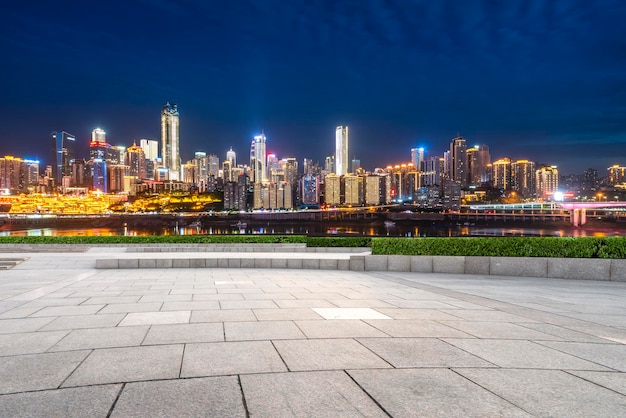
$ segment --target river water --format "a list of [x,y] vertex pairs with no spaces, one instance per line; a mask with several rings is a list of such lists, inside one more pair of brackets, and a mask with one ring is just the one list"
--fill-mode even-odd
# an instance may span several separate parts
[[561,224],[539,223],[501,225],[455,225],[399,224],[389,225],[358,223],[354,224],[323,222],[311,222],[313,223],[293,224],[274,223],[218,225],[148,227],[144,226],[96,227],[82,227],[60,226],[56,227],[24,226],[3,226],[0,230],[0,236],[138,236],[161,235],[229,235],[243,234],[250,235],[269,234],[292,235],[328,236],[413,237],[530,236],[569,236],[574,237],[597,236],[626,236],[626,225],[605,224],[576,228]]

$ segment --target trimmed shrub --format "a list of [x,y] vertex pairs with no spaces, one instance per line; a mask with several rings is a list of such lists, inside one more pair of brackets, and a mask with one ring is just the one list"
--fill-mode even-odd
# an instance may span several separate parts
[[307,243],[307,247],[370,247],[372,239],[368,237],[308,237],[306,241]]

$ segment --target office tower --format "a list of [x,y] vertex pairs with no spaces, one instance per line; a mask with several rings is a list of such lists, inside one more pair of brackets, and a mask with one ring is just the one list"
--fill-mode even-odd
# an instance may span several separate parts
[[481,176],[479,160],[479,151],[477,146],[466,149],[467,157],[468,186],[480,186],[481,182]]
[[355,156],[352,160],[351,165],[351,173],[356,174],[361,168],[361,164],[360,159],[356,159],[356,157]]
[[533,197],[535,193],[535,163],[527,160],[518,160],[518,161],[511,163],[511,179],[512,189],[518,193],[523,199],[529,199]]
[[362,181],[363,181],[362,177],[352,174],[346,174],[343,179],[344,181],[344,204],[353,206],[357,206],[361,205],[361,197],[363,193],[362,190],[363,185]]
[[106,133],[103,129],[99,128],[97,128],[92,131],[92,142],[106,142]]
[[259,135],[255,136],[251,144],[250,157],[250,163],[252,178],[251,180],[255,183],[260,183],[267,182],[268,175],[266,168],[266,138],[263,132]]
[[584,173],[583,186],[583,190],[592,192],[596,191],[599,185],[598,170],[591,168],[587,168]]
[[233,180],[233,175],[232,164],[230,160],[224,160],[222,164],[222,170],[224,182],[232,182]]
[[559,176],[558,171],[556,166],[544,166],[536,170],[535,180],[536,194],[537,198],[542,198],[544,199],[549,198],[558,190],[559,184]]
[[37,160],[24,159],[26,160],[23,160],[26,165],[26,169],[25,186],[37,186],[39,183],[39,166],[40,162]]
[[207,156],[205,152],[194,152],[194,158],[191,163],[195,166],[195,172],[197,177],[195,183],[197,187],[199,192],[205,192],[207,187],[208,181],[208,160]]
[[93,190],[99,191],[105,193],[109,192],[108,185],[107,164],[105,160],[99,159],[95,159],[91,158],[90,163],[92,166],[93,178],[92,176],[93,184]]
[[325,158],[324,172],[329,173],[335,173],[335,165],[336,167],[335,160],[335,156],[329,156]]
[[207,156],[208,162],[208,176],[212,176],[214,178],[218,178],[219,176],[219,157],[213,154],[211,154]]
[[411,151],[411,162],[416,169],[416,170],[421,171],[422,169],[422,163],[424,160],[424,148],[412,148]]
[[89,146],[90,148],[90,159],[97,159],[105,161],[110,165],[115,165],[119,164],[121,159],[118,148],[113,147],[108,143],[106,141],[106,132],[99,128],[97,128],[92,131],[92,139]]
[[279,168],[283,169],[285,182],[293,185],[296,184],[298,176],[298,164],[296,158],[292,157],[282,159],[279,163]]
[[22,159],[11,156],[6,156],[1,158],[0,159],[0,188],[9,190],[15,192],[21,192],[26,191],[26,185],[25,181],[27,169],[26,165]]
[[315,205],[319,204],[320,196],[320,189],[319,191],[320,184],[319,177],[311,173],[308,173],[303,176],[301,180],[302,202],[303,205]]
[[616,164],[612,166],[607,168],[608,172],[608,180],[610,185],[614,185],[620,183],[626,182],[626,167]]
[[491,166],[491,157],[488,145],[483,144],[478,147],[478,165],[477,170],[481,172],[480,184],[487,183],[491,181]]
[[[271,179],[274,178],[277,174],[278,169],[279,171],[279,164],[277,156],[273,153],[269,153],[266,157],[267,161],[266,162],[266,166],[267,176],[269,181],[275,181]],[[277,175],[282,175],[282,173]]]
[[134,142],[132,146],[127,148],[126,153],[124,160],[125,161],[125,165],[129,167],[128,171],[128,175],[142,180],[147,178],[147,171],[146,160],[144,152],[142,148],[135,143]]
[[467,148],[465,139],[459,136],[452,140],[450,147],[450,165],[449,167],[450,179],[460,185],[462,188],[467,186],[467,154],[466,152]]
[[324,183],[325,186],[324,191],[325,203],[332,206],[341,205],[341,190],[340,177],[336,174],[332,173],[325,176]]
[[511,189],[511,160],[508,158],[503,158],[496,161],[492,163],[493,177],[493,187],[505,190]]
[[161,129],[162,159],[163,167],[167,170],[166,175],[168,180],[178,180],[180,175],[180,155],[179,132],[179,113],[176,104],[170,104],[170,102],[166,102],[163,107],[161,113]]
[[158,153],[158,141],[150,139],[140,139],[140,144],[139,144],[143,151],[146,159],[153,161],[157,160],[159,156]]
[[423,163],[423,169],[421,173],[422,180],[421,183],[425,186],[437,186],[441,185],[442,170],[441,157],[428,157]]
[[348,126],[337,126],[336,131],[336,140],[335,163],[335,173],[340,176],[348,173],[349,156],[348,135]]
[[232,167],[237,167],[236,156],[235,150],[234,152],[231,146],[228,152],[227,150],[226,157],[226,159],[230,161]]
[[62,176],[71,176],[71,163],[75,158],[75,136],[63,131],[51,133],[51,156],[52,176],[56,184],[62,184]]

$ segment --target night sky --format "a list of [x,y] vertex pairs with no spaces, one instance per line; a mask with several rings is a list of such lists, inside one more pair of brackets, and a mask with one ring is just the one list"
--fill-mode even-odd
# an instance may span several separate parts
[[160,138],[160,112],[164,101],[177,102],[180,113],[180,135],[183,161],[191,159],[195,150],[217,154],[222,161],[231,145],[237,153],[239,163],[248,163],[251,138],[264,128],[268,150],[280,157],[311,158],[317,162],[334,153],[335,126],[350,126],[350,151],[368,170],[410,160],[410,147],[425,146],[428,155],[441,155],[458,132],[470,145],[488,143],[493,158],[527,159],[558,166],[562,174],[579,173],[592,166],[605,175],[609,164],[626,165],[626,4],[623,0],[467,1],[355,0],[192,0],[60,1],[14,1],[3,5],[0,21],[0,88],[1,96],[0,154],[47,160],[49,132],[63,129],[75,135],[80,144],[78,157],[87,157],[91,130],[101,126],[111,144],[130,146],[136,138]]

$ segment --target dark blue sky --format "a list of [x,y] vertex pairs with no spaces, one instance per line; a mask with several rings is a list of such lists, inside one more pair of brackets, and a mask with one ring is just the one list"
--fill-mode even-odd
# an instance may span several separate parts
[[94,2],[60,1],[15,1],[3,6],[0,19],[1,89],[0,153],[46,160],[49,131],[69,130],[81,143],[85,155],[92,128],[103,127],[112,145],[132,145],[133,139],[160,137],[160,110],[165,100],[178,103],[181,119],[180,135],[183,159],[190,159],[195,151],[215,152],[222,160],[231,145],[242,163],[248,160],[251,137],[264,129],[268,139],[268,149],[280,157],[312,158],[317,161],[334,152],[334,130],[340,124],[350,125],[350,151],[368,169],[409,160],[410,147],[425,146],[431,155],[440,155],[458,131],[471,144],[487,143],[494,159],[507,156],[556,165],[566,174],[595,166],[603,176],[610,164],[626,165],[626,5],[623,0],[540,1],[282,0],[138,0]]

